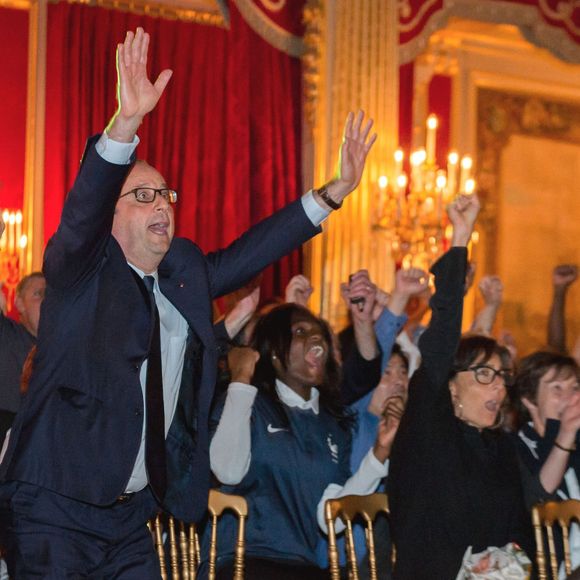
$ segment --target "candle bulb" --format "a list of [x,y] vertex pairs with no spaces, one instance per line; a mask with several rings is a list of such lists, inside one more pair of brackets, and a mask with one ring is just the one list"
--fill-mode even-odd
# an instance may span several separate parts
[[459,156],[456,152],[452,152],[448,155],[447,174],[447,186],[446,190],[448,199],[451,199],[455,196],[457,184],[457,172],[459,160]]
[[461,163],[461,168],[459,189],[459,193],[465,192],[466,181],[470,178],[471,170],[473,163],[472,158],[466,155],[462,158]]
[[470,178],[466,180],[465,185],[465,193],[469,195],[473,194],[475,190],[475,180],[472,178]]
[[426,159],[426,152],[422,148],[413,152],[410,157],[411,171],[411,190],[415,192],[421,192],[424,187],[422,166]]
[[22,224],[23,218],[22,213],[19,209],[15,214],[15,222],[16,226],[15,237],[15,244],[19,245],[22,233]]
[[16,218],[14,212],[10,212],[8,222],[8,237],[7,241],[8,245],[8,251],[10,255],[14,255],[16,246],[15,229]]
[[438,121],[437,117],[433,113],[427,118],[426,127],[427,125],[426,138],[426,147],[427,163],[431,165],[435,164],[436,150],[436,133],[438,125]]
[[25,256],[27,244],[28,240],[27,241],[27,236],[24,234],[19,237],[19,268],[22,276],[24,275],[25,269]]
[[395,151],[394,155],[395,165],[395,174],[396,176],[400,175],[403,171],[403,164],[404,154],[403,152],[400,148]]

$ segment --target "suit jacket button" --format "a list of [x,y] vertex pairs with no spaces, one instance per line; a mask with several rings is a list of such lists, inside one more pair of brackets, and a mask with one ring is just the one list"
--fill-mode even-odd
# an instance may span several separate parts
[[137,408],[136,408],[134,412],[135,416],[139,417],[140,415],[141,417],[142,413],[141,409]]

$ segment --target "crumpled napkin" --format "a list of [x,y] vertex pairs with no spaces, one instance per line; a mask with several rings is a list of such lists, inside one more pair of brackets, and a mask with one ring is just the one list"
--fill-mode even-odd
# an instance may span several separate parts
[[495,547],[489,547],[484,551],[477,554],[472,554],[472,546],[468,547],[465,553],[461,567],[456,580],[527,580],[531,569],[531,562],[521,548],[512,542],[501,548]]

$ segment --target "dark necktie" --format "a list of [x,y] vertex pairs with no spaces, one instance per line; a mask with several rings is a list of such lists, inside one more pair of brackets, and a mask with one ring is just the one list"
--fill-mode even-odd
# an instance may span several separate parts
[[146,379],[146,421],[145,444],[145,460],[149,483],[155,495],[159,501],[163,501],[167,486],[165,444],[164,409],[160,334],[160,319],[153,291],[155,279],[151,276],[144,276],[143,281],[148,291],[151,303],[153,322],[153,331],[151,339]]

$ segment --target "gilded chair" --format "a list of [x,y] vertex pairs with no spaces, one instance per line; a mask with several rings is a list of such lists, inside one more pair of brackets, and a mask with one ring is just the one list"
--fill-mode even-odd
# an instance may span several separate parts
[[544,527],[546,531],[550,570],[552,579],[558,579],[558,565],[553,527],[554,523],[558,524],[561,529],[566,575],[571,575],[571,565],[569,535],[569,529],[573,519],[580,522],[580,500],[567,500],[559,502],[553,501],[533,506],[532,515],[537,551],[536,556],[540,580],[548,579],[544,537]]
[[[387,494],[377,493],[364,496],[349,495],[337,499],[327,500],[325,504],[325,518],[328,529],[328,550],[331,580],[340,580],[339,560],[334,523],[338,517],[346,524],[345,536],[346,540],[345,545],[348,566],[349,580],[359,580],[359,574],[355,550],[352,523],[357,518],[362,518],[366,524],[365,534],[369,558],[369,571],[371,580],[377,580],[377,569],[373,530],[373,523],[379,513],[389,514]],[[394,559],[394,547],[393,549],[393,561]]]
[[[150,525],[154,535],[154,539],[160,565],[162,580],[195,580],[197,569],[201,560],[199,538],[194,525],[176,521],[173,517],[167,516],[166,521],[169,556],[169,576],[167,571],[166,550],[163,539],[163,515],[159,514]],[[243,580],[245,537],[245,523],[248,513],[247,503],[244,497],[235,495],[225,494],[216,490],[210,490],[208,508],[211,524],[211,537],[209,549],[209,568],[208,572],[209,580],[215,580],[216,573],[217,543],[217,521],[224,511],[231,510],[238,516],[238,533],[235,549],[234,572],[234,580]]]

